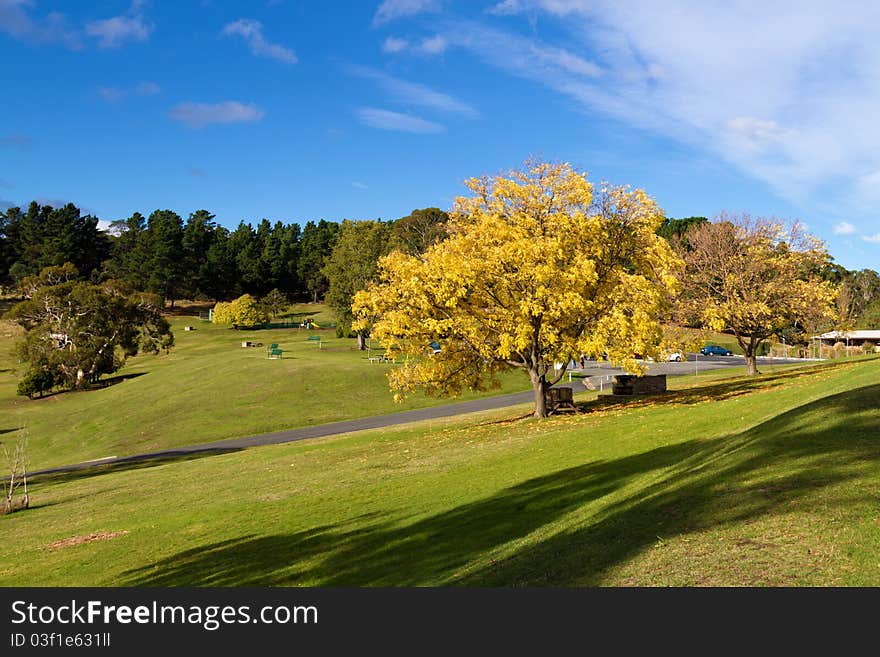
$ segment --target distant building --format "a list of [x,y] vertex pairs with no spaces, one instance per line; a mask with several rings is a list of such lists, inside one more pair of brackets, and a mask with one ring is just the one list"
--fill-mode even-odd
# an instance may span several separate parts
[[814,338],[823,345],[832,346],[837,343],[842,343],[849,347],[856,347],[860,346],[869,347],[874,347],[880,344],[880,330],[854,330],[852,331],[834,331],[819,335]]

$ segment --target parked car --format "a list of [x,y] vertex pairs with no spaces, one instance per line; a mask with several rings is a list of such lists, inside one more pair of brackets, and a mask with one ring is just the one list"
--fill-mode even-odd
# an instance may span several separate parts
[[666,358],[667,362],[680,362],[684,360],[684,355],[680,352],[673,352],[668,354]]
[[717,345],[707,345],[700,350],[701,355],[711,355],[732,356],[733,352],[728,349],[722,347]]

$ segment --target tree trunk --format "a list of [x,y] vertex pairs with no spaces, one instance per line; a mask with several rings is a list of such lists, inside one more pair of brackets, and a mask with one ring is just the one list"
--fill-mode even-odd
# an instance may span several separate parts
[[747,368],[747,374],[750,376],[754,376],[760,373],[757,368],[756,358],[753,354],[748,356],[748,353],[745,357],[745,360]]
[[357,333],[357,341],[358,349],[362,351],[366,350],[365,337],[363,332],[359,331]]
[[548,412],[546,402],[546,391],[550,386],[546,381],[545,377],[532,373],[531,376],[534,392],[535,404],[534,417],[539,418],[544,418],[548,416]]
[[747,369],[747,376],[755,376],[760,373],[757,368],[757,362],[756,357],[758,342],[752,337],[744,347],[745,361]]

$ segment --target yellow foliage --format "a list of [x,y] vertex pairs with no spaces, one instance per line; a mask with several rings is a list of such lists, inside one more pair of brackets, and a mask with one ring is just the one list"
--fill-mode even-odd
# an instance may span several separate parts
[[[387,348],[397,348],[409,359],[389,376],[391,387],[401,393],[421,386],[430,394],[455,394],[465,387],[482,389],[491,384],[497,371],[515,366],[527,370],[537,391],[563,374],[552,366],[581,356],[603,355],[635,372],[639,369],[633,354],[657,354],[662,337],[661,322],[677,289],[682,263],[656,231],[664,213],[644,191],[604,185],[598,190],[569,164],[528,163],[524,169],[493,178],[474,178],[465,182],[474,195],[456,199],[446,239],[430,247],[419,259],[396,251],[380,260],[380,281],[355,296],[353,307],[359,326],[373,326],[373,335]],[[439,341],[443,349],[435,355],[428,344]]]
[[246,327],[256,326],[268,322],[268,314],[258,303],[256,299],[249,294],[245,294],[231,302],[218,302],[213,309],[212,322],[218,324],[228,324]]

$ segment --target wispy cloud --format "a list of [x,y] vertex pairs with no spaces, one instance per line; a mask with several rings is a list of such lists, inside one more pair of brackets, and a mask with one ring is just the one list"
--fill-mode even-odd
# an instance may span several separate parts
[[862,239],[867,242],[874,243],[880,243],[880,232],[875,234],[862,236]]
[[90,215],[95,216],[98,214],[96,210],[82,205],[72,200],[66,198],[38,197],[33,200],[41,206],[48,206],[54,208],[61,208],[69,204],[72,204],[78,208],[82,215]]
[[86,23],[85,31],[88,36],[95,38],[100,48],[117,48],[129,41],[142,42],[147,40],[154,28],[153,23],[146,18],[141,11],[145,4],[142,0],[134,0],[126,13],[106,19],[93,21]]
[[98,92],[102,99],[109,103],[115,103],[121,100],[125,95],[125,91],[115,87],[99,87]]
[[413,106],[425,107],[435,110],[473,118],[479,114],[475,108],[452,96],[435,90],[421,84],[410,82],[397,78],[375,69],[359,66],[351,68],[352,73],[361,77],[376,81],[394,100]]
[[402,38],[390,37],[386,38],[382,45],[382,51],[391,54],[397,54],[405,52],[428,56],[440,55],[444,53],[449,45],[447,39],[443,36],[438,34],[432,37],[423,38],[417,41],[412,41]]
[[161,93],[161,87],[157,83],[148,81],[142,81],[136,85],[135,90],[137,94],[145,96],[156,95]]
[[410,45],[408,41],[405,39],[388,36],[382,44],[382,51],[391,54],[402,52],[408,49]]
[[[483,19],[472,21],[446,18],[434,23],[451,47],[462,47],[487,64],[535,82],[569,98],[591,112],[601,112],[628,124],[681,142],[730,163],[749,176],[766,183],[782,198],[831,216],[857,209],[866,218],[880,198],[880,134],[875,111],[880,102],[880,47],[875,26],[880,23],[880,5],[868,1],[849,4],[846,11],[818,0],[806,0],[795,13],[788,5],[747,3],[731,7],[684,0],[673,5],[622,0],[504,0],[493,5]],[[494,14],[526,14],[527,22],[496,18]],[[552,45],[535,35],[554,33]]]
[[81,32],[71,25],[64,14],[54,11],[47,14],[41,18],[33,17],[30,11],[35,7],[35,2],[31,0],[0,0],[0,31],[17,39],[33,43],[59,43],[73,50],[79,50],[82,46]]
[[356,114],[361,122],[371,127],[385,130],[412,133],[437,133],[442,132],[446,129],[440,124],[407,114],[381,109],[365,107],[357,109]]
[[410,17],[426,12],[439,10],[441,4],[439,0],[384,0],[377,9],[373,19],[373,26],[377,27],[390,22],[401,18]]
[[0,135],[0,147],[24,147],[28,146],[32,143],[32,139],[30,136],[18,134],[14,134],[12,135]]
[[852,235],[857,233],[857,228],[852,224],[844,221],[837,224],[833,227],[833,233],[836,235]]
[[224,26],[221,32],[221,36],[238,36],[243,38],[251,51],[255,56],[271,58],[285,63],[292,64],[298,61],[294,51],[279,44],[270,43],[263,35],[263,26],[261,22],[253,19],[240,19]]
[[232,123],[255,122],[263,118],[265,112],[253,104],[246,104],[235,101],[228,101],[214,104],[187,102],[179,104],[171,109],[169,113],[170,118],[183,123],[193,128],[199,128],[212,124],[223,124]]
[[356,181],[351,183],[352,187],[353,187],[357,189],[364,190],[368,189],[368,185],[362,182]]
[[0,199],[0,211],[4,211],[17,206],[17,204],[11,201],[5,200]]

